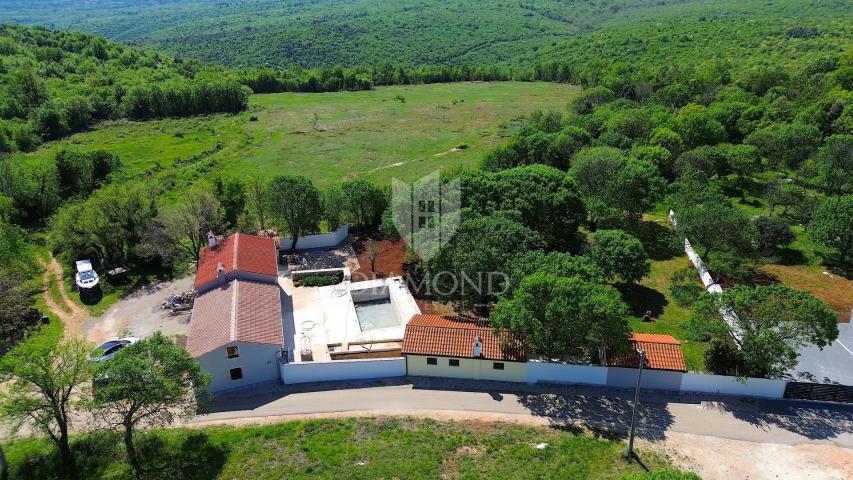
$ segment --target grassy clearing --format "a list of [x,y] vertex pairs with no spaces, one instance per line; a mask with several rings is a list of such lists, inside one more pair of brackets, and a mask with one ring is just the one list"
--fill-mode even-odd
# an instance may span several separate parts
[[[537,478],[586,479],[622,478],[627,474],[643,471],[639,465],[626,463],[619,458],[624,443],[555,429],[522,427],[508,424],[461,424],[404,418],[300,421],[267,426],[242,428],[216,427],[199,430],[178,429],[154,431],[141,437],[138,448],[152,478],[213,479],[249,478],[378,479],[492,478],[523,479]],[[116,436],[100,433],[75,438],[74,446],[84,479],[126,478],[130,476],[121,441]],[[12,467],[12,478],[54,478],[56,454],[45,440],[31,439],[10,443],[3,448]],[[668,466],[666,460],[654,452],[639,452],[644,464],[651,469]],[[540,443],[548,444],[543,450],[535,448]]]
[[96,129],[48,144],[29,156],[28,161],[50,162],[57,149],[68,148],[90,151],[104,149],[117,154],[124,164],[123,175],[128,178],[159,176],[168,186],[177,187],[220,173],[242,177],[257,173],[268,175],[287,173],[306,175],[320,186],[359,176],[387,185],[393,177],[410,181],[439,168],[455,168],[476,165],[480,158],[507,133],[504,122],[538,109],[562,109],[579,90],[574,86],[550,83],[498,82],[437,84],[378,88],[372,91],[313,94],[272,94],[252,96],[249,111],[233,116],[221,115],[142,122],[120,121],[101,123]]
[[[650,275],[641,281],[640,285],[630,303],[635,315],[630,320],[630,324],[634,332],[664,334],[671,335],[680,341],[687,369],[691,371],[705,371],[703,354],[707,348],[707,343],[689,340],[683,324],[689,317],[691,313],[691,308],[679,306],[668,292],[673,272],[690,264],[686,256],[673,258],[668,260],[652,260]],[[642,315],[647,310],[651,310],[654,322],[642,322]]]
[[[766,280],[780,282],[790,287],[806,291],[827,303],[830,308],[837,313],[839,322],[849,322],[851,314],[850,310],[853,305],[853,280],[841,275],[832,267],[836,252],[814,242],[808,235],[804,225],[792,225],[792,230],[796,237],[795,241],[781,252],[779,260],[758,267],[759,272],[767,276]],[[768,215],[770,211],[768,203],[761,194],[765,187],[764,182],[756,182],[735,198],[734,205],[749,215]],[[780,213],[778,208],[774,216]]]

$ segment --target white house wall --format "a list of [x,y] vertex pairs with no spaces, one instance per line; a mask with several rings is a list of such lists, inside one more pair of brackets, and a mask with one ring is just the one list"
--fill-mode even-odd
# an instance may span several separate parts
[[[210,392],[219,392],[260,383],[276,381],[280,379],[277,354],[280,350],[278,346],[233,342],[207,353],[197,359],[203,370],[211,375]],[[243,378],[239,380],[231,380],[229,371],[233,368],[242,368]],[[228,358],[226,351],[227,346],[238,346],[239,356],[235,358]]]
[[[405,358],[407,363],[407,374],[413,376],[439,377],[482,380],[504,381],[511,382],[525,382],[527,364],[523,362],[498,362],[504,364],[504,370],[494,370],[493,365],[496,361],[467,358],[453,358],[459,361],[459,366],[449,366],[449,357],[436,357],[407,354]],[[427,358],[436,358],[436,365],[427,364]]]

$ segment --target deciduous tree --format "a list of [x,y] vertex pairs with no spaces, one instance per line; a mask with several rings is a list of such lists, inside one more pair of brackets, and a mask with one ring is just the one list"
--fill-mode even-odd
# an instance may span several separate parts
[[640,240],[633,236],[619,230],[599,230],[593,234],[588,254],[591,259],[601,270],[608,279],[617,278],[624,283],[636,283],[650,273],[650,265],[648,256]]
[[273,178],[267,186],[267,201],[268,211],[278,220],[284,224],[292,240],[291,252],[295,252],[298,239],[304,234],[317,230],[322,214],[322,206],[321,195],[319,191],[308,178],[301,176],[293,176],[281,175]]
[[839,253],[839,258],[842,263],[846,262],[853,246],[853,194],[839,197],[832,197],[828,199],[815,210],[808,226],[808,232],[810,237],[820,244],[837,249]]
[[526,343],[529,351],[548,360],[595,360],[600,348],[620,349],[626,347],[630,329],[627,320],[628,310],[618,294],[612,287],[585,281],[578,277],[561,277],[543,272],[539,272],[525,278],[510,298],[503,298],[497,303],[490,317],[495,329],[506,329]]
[[[826,347],[838,337],[837,316],[821,301],[810,294],[778,284],[766,286],[752,287],[740,286],[724,290],[720,296],[708,294],[695,304],[688,326],[695,336],[702,338],[710,338],[722,343],[728,343],[736,335],[739,349],[727,349],[735,358],[727,364],[738,365],[741,370],[735,373],[740,376],[777,377],[797,364],[798,349],[807,346]],[[733,327],[726,323],[720,315],[720,308],[731,307],[736,314]],[[734,372],[713,372],[727,374]]]
[[188,253],[195,262],[199,261],[201,248],[207,243],[207,234],[210,230],[215,232],[221,230],[223,221],[220,204],[216,198],[208,192],[203,190],[198,190],[189,193],[185,199],[172,208],[164,212],[159,219],[159,223],[166,238],[172,247],[176,247]]
[[25,425],[47,436],[58,448],[63,464],[69,471],[73,469],[74,459],[69,442],[69,435],[74,411],[87,399],[86,385],[92,377],[92,363],[89,357],[93,347],[83,340],[75,339],[62,341],[58,344],[52,344],[40,338],[34,338],[21,344],[3,357],[0,365],[5,381],[5,388],[0,397],[0,417],[9,422],[15,430]]
[[199,411],[199,400],[206,398],[209,378],[186,350],[175,345],[173,341],[159,332],[123,348],[108,361],[100,363],[95,373],[94,404],[100,421],[105,422],[109,427],[122,432],[129,461],[139,479],[146,473],[134,446],[134,433],[141,426],[154,426],[161,427],[169,425],[179,418],[190,418]]

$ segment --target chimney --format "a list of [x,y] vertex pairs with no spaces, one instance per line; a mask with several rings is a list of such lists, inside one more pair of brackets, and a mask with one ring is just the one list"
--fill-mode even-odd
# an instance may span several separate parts
[[217,243],[216,237],[212,230],[208,230],[210,231],[207,233],[208,241],[208,247],[212,249],[216,247]]
[[224,281],[225,279],[225,274],[226,274],[224,265],[220,262],[219,262],[217,266],[217,277],[220,281]]
[[477,336],[474,341],[473,344],[473,357],[476,358],[480,358],[482,354],[481,349],[482,351],[482,344],[481,340],[479,336]]

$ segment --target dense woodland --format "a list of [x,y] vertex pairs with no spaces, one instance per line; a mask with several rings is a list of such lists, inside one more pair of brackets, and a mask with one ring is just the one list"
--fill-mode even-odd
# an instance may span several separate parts
[[5,2],[0,20],[86,31],[119,41],[145,46],[183,58],[193,58],[236,67],[320,67],[374,65],[384,61],[402,65],[485,65],[508,61],[523,67],[542,60],[614,62],[695,63],[713,59],[749,63],[775,62],[785,64],[818,52],[833,53],[851,42],[851,13],[848,2],[841,0],[806,2],[795,0],[748,1],[730,0],[502,0],[496,1],[446,0],[317,0],[302,2],[263,0],[247,2],[209,2],[194,0],[101,0],[86,2],[86,9],[79,8],[79,0],[54,0],[35,2],[12,0]]
[[223,69],[190,61],[184,62],[106,41],[102,38],[75,32],[60,32],[39,28],[25,28],[7,24],[0,27],[0,152],[7,153],[18,150],[29,151],[40,143],[84,130],[99,120],[118,118],[146,119],[173,116],[184,116],[220,112],[236,112],[245,108],[249,92],[233,79],[223,78]]

